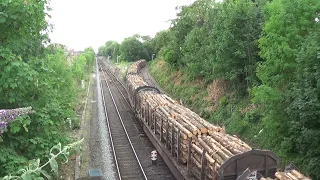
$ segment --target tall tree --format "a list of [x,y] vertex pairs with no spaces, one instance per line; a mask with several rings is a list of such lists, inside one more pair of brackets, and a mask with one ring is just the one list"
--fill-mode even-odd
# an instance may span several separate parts
[[[215,24],[213,26],[211,39],[214,39],[214,44],[211,53],[211,58],[214,59],[213,66],[214,73],[217,78],[232,80],[237,87],[238,91],[246,92],[248,87],[253,84],[256,77],[255,72],[256,65],[259,60],[257,41],[260,35],[262,29],[261,24],[262,19],[259,4],[254,3],[250,0],[239,0],[235,1],[227,1],[222,3],[220,10],[217,15]],[[242,87],[242,89],[238,88]]]
[[164,47],[168,45],[169,41],[169,32],[168,30],[165,30],[161,31],[157,33],[156,34],[154,38],[152,39],[151,44],[154,51],[154,53],[158,54],[160,50]]
[[108,57],[109,55],[111,58],[115,58],[113,56],[114,51],[115,53],[116,47],[118,50],[118,43],[115,41],[108,41],[105,43],[104,56]]
[[143,43],[139,41],[136,37],[128,37],[130,38],[126,38],[121,44],[120,47],[120,51],[122,58],[127,60],[130,61],[135,61],[141,59],[145,59],[149,60],[149,56],[148,51],[144,48]]
[[[26,117],[15,118],[0,136],[0,177],[10,173],[13,174],[27,164],[27,159],[34,159],[38,158],[42,160],[47,159],[47,150],[60,142],[63,144],[67,142],[65,119],[68,117],[75,117],[73,110],[74,109],[76,90],[72,72],[66,56],[64,46],[56,44],[46,47],[49,40],[47,34],[52,28],[46,20],[50,18],[50,6],[46,0],[0,0],[0,109],[14,108],[30,106],[35,110],[35,113]],[[86,59],[90,55],[85,55]]]
[[319,90],[319,37],[320,25],[319,21],[320,1],[316,0],[275,0],[266,5],[267,22],[264,24],[262,37],[259,41],[260,53],[265,62],[261,63],[257,70],[257,73],[263,84],[254,89],[254,102],[262,104],[261,108],[263,112],[266,127],[270,141],[264,143],[272,147],[277,145],[281,147],[279,151],[280,155],[285,158],[291,157],[301,157],[295,159],[295,161],[306,165],[302,168],[308,169],[315,179],[319,179],[320,177],[316,172],[320,171],[318,164],[320,163],[319,155],[320,149],[318,145],[320,137],[320,132],[319,109],[320,105],[319,100],[320,95]]

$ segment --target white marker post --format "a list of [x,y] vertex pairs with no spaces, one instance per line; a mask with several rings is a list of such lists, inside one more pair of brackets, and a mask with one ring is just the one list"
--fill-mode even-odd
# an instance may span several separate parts
[[157,151],[155,150],[154,149],[151,153],[151,158],[152,164],[156,164],[157,162]]
[[120,56],[118,55],[116,59],[117,61],[117,65],[120,57]]

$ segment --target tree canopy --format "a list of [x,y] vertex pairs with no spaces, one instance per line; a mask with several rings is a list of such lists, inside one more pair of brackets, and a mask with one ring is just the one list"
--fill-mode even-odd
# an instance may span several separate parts
[[[29,159],[36,159],[47,160],[48,151],[55,145],[59,143],[65,144],[70,141],[66,133],[67,127],[65,120],[69,117],[73,119],[74,128],[78,123],[75,113],[78,79],[83,77],[91,69],[94,58],[94,53],[92,48],[86,49],[83,54],[78,57],[67,57],[66,46],[55,44],[48,45],[49,41],[47,33],[51,30],[51,26],[46,19],[50,19],[50,4],[45,0],[2,0],[0,3],[0,106],[1,112],[10,112],[6,109],[13,109],[31,106],[34,112],[23,117],[18,117],[11,121],[6,121],[6,127],[1,127],[0,146],[0,178],[9,173],[13,175],[26,164]],[[3,124],[3,118],[0,118],[0,124]],[[37,178],[32,176],[33,179]]]

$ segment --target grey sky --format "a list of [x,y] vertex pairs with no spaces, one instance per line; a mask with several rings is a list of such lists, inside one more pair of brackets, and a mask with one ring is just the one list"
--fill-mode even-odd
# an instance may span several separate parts
[[53,33],[50,34],[51,42],[65,44],[68,48],[72,48],[76,50],[81,50],[87,47],[91,46],[95,49],[102,45],[108,40],[114,40],[121,42],[125,37],[129,37],[136,33],[143,35],[149,35],[154,36],[155,33],[169,27],[170,23],[165,21],[174,18],[176,14],[175,7],[177,6],[190,4],[195,0],[90,0],[51,0],[51,6],[54,10],[50,13],[52,18],[50,20],[54,25]]

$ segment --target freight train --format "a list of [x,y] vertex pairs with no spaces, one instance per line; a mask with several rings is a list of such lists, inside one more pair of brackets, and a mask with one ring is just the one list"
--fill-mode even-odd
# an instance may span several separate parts
[[240,139],[224,132],[222,128],[212,125],[195,113],[182,105],[165,94],[161,93],[157,88],[146,83],[138,72],[147,65],[145,60],[140,60],[130,66],[127,71],[125,79],[130,103],[142,125],[145,132],[148,136],[155,146],[158,152],[167,164],[177,179],[198,179],[227,180],[248,179],[255,171],[256,179],[265,178],[273,179],[278,178],[280,166],[280,159],[276,154],[268,150],[253,149]]

